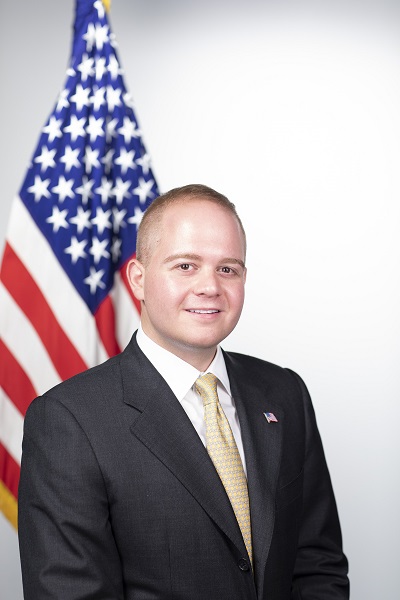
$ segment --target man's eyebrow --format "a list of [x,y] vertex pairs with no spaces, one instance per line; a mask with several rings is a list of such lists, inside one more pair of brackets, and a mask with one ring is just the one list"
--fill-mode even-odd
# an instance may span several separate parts
[[[180,259],[192,260],[201,261],[202,257],[199,255],[191,253],[179,253],[177,254],[171,255],[165,258],[163,262],[164,264]],[[241,259],[226,257],[219,261],[217,261],[221,264],[236,264],[240,265],[245,270],[245,264]]]
[[231,258],[227,257],[229,258],[225,258],[219,262],[222,262],[220,263],[236,264],[240,265],[244,270],[245,268],[245,263],[240,259],[235,258]]
[[196,254],[190,253],[179,253],[177,254],[171,255],[164,259],[163,263],[166,263],[171,262],[178,259],[197,260],[197,261],[201,260],[201,256]]

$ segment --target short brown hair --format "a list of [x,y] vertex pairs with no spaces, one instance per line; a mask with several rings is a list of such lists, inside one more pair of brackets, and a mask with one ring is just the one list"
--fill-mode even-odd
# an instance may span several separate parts
[[163,215],[167,207],[175,203],[198,199],[210,201],[224,208],[234,216],[238,222],[246,243],[246,236],[243,225],[237,213],[235,205],[225,196],[211,188],[201,184],[191,184],[184,186],[172,189],[155,199],[146,210],[138,229],[136,249],[137,259],[144,264],[148,261],[151,253],[150,240],[150,232],[160,226]]

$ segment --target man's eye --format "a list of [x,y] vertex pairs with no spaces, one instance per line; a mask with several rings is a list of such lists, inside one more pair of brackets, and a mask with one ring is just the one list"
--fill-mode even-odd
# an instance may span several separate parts
[[187,263],[183,263],[185,264],[180,264],[179,267],[180,270],[188,271],[189,270],[191,265]]
[[223,267],[221,268],[221,272],[222,272],[226,274],[230,274],[234,272],[232,268],[228,267]]

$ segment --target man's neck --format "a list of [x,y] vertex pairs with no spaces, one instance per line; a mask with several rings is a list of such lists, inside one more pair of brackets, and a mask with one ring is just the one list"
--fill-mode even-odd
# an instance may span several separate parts
[[165,350],[173,354],[182,360],[186,362],[201,372],[205,372],[213,360],[216,354],[217,347],[205,348],[204,349],[196,348],[182,344],[178,344],[174,343],[168,344],[168,342],[163,340],[155,339],[151,332],[146,331],[146,326],[142,321],[141,326],[142,330],[145,335],[156,344]]

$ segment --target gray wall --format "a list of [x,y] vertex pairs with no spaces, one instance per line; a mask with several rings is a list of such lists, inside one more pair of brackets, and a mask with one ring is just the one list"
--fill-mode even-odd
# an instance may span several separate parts
[[[313,396],[340,511],[346,552],[350,558],[353,600],[393,600],[398,594],[397,572],[399,561],[399,449],[400,269],[399,203],[400,123],[400,12],[395,3],[381,1],[269,2],[220,0],[195,2],[184,0],[114,0],[111,16],[128,82],[161,190],[191,182],[204,182],[227,194],[236,203],[249,235],[247,303],[241,323],[223,347],[250,353],[297,370],[304,377]],[[2,248],[12,198],[19,188],[41,128],[62,85],[69,52],[73,1],[19,0],[0,3],[0,133],[1,196],[0,207],[0,244]],[[22,599],[16,535],[1,516],[0,521],[0,579],[3,599]]]

